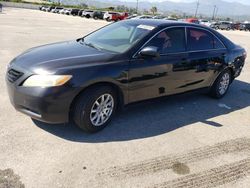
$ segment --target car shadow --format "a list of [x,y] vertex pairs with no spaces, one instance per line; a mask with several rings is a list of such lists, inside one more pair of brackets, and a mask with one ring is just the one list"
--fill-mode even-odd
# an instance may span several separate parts
[[218,100],[209,97],[196,92],[194,93],[188,93],[180,95],[167,97],[155,100],[151,100],[131,105],[123,111],[118,113],[110,125],[106,127],[103,131],[93,134],[88,134],[83,132],[76,126],[72,124],[67,124],[53,125],[35,121],[33,122],[40,128],[52,134],[67,140],[77,142],[84,142],[95,143],[102,142],[123,141],[146,138],[164,134],[190,124],[201,122],[208,126],[212,126],[220,129],[223,125],[213,121],[210,119],[248,107],[250,104],[250,84],[239,80],[235,80],[226,96],[222,99]]

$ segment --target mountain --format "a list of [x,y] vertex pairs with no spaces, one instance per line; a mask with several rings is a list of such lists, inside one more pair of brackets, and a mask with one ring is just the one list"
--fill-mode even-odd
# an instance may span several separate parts
[[[218,16],[231,17],[237,18],[239,17],[246,16],[250,18],[250,5],[247,5],[236,2],[229,2],[221,0],[200,0],[199,8],[198,11],[198,15],[212,16],[215,4],[218,8]],[[193,15],[195,11],[197,3],[196,2],[176,2],[165,0],[163,0],[156,2],[145,0],[139,0],[139,9],[142,10],[146,9],[147,10],[151,9],[152,6],[156,6],[158,8],[158,12],[162,12],[164,13],[169,12],[173,12],[184,13]],[[71,4],[78,5],[82,3],[86,3],[90,6],[93,6],[101,8],[113,6],[124,5],[130,7],[136,7],[136,2],[129,1],[115,0],[104,0],[106,1],[100,0],[60,0],[64,4]],[[51,0],[57,2],[59,0]]]

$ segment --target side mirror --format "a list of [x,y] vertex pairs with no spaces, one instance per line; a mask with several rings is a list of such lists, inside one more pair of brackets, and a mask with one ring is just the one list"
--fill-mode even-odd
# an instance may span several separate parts
[[158,48],[153,46],[149,46],[144,48],[139,52],[139,55],[142,57],[159,57],[160,55],[158,51]]

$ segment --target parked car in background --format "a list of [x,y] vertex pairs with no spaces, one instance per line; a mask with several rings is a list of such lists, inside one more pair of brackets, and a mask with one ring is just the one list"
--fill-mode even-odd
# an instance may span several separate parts
[[92,10],[85,10],[84,12],[83,10],[82,16],[88,18],[93,18],[94,11]]
[[59,14],[65,14],[66,9],[64,8],[60,10],[59,9]]
[[241,47],[235,44],[221,34],[207,27],[187,23],[162,20],[130,20],[110,24],[84,37],[76,40],[40,46],[29,50],[12,60],[6,71],[6,83],[10,100],[13,106],[19,111],[37,120],[49,123],[65,123],[72,120],[83,130],[89,132],[98,132],[108,125],[118,108],[131,103],[154,98],[172,95],[205,88],[213,98],[221,98],[225,96],[235,78],[240,75],[246,59],[246,51]]
[[241,31],[243,30],[246,31],[250,31],[250,23],[244,23],[240,24],[240,29],[238,30],[242,30]]
[[50,11],[53,13],[59,13],[59,11],[65,9],[62,7],[56,7]]
[[211,25],[211,22],[207,20],[201,19],[200,21],[199,19],[199,24],[204,25],[208,27],[212,26]]
[[188,18],[184,20],[186,21],[184,22],[190,23],[199,24],[199,20],[195,18]]
[[40,5],[39,10],[43,11],[47,11],[45,10],[49,8],[48,6],[41,6]]
[[48,6],[50,7],[46,7],[42,9],[47,12],[51,12],[51,10],[55,9],[55,6]]
[[74,16],[78,16],[80,9],[72,9],[70,14]]
[[219,28],[220,22],[212,22],[210,26],[212,29],[218,30]]
[[66,15],[71,15],[72,9],[65,9],[63,13]]
[[81,9],[80,11],[79,9],[78,16],[83,17],[83,15],[84,9]]
[[126,19],[128,17],[128,13],[124,13],[112,12],[107,12],[105,13],[103,18],[107,21],[118,21]]
[[240,30],[240,27],[241,23],[232,23],[232,30]]
[[231,22],[223,21],[221,21],[218,26],[218,29],[225,30],[232,30],[233,28],[233,26]]
[[152,19],[153,17],[149,15],[139,15],[141,16],[137,16],[131,19]]
[[100,19],[104,19],[104,16],[105,12],[101,11],[94,11],[93,16],[93,17],[95,20]]
[[124,20],[130,15],[126,12],[122,12],[124,13],[118,13],[116,19],[114,16],[113,21],[117,21]]

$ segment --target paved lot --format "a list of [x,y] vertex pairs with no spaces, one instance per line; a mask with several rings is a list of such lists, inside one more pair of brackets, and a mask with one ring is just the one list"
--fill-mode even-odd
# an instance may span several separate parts
[[[13,9],[6,9],[0,16],[0,134],[0,187],[82,187],[86,188],[101,187],[117,188],[136,187],[153,187],[157,188],[174,187],[213,187],[217,186],[224,187],[249,187],[250,179],[250,64],[246,65],[242,74],[233,84],[227,96],[221,100],[214,100],[202,94],[187,94],[154,101],[150,101],[129,107],[125,112],[118,114],[113,123],[102,132],[92,135],[85,134],[73,125],[48,125],[34,122],[29,118],[15,111],[8,101],[4,78],[7,63],[18,54],[29,48],[48,43],[78,38],[89,32],[106,24],[106,22],[89,20],[76,17],[58,15],[31,10]],[[231,31],[223,33],[250,51],[250,32]],[[246,62],[250,63],[249,57]]]

